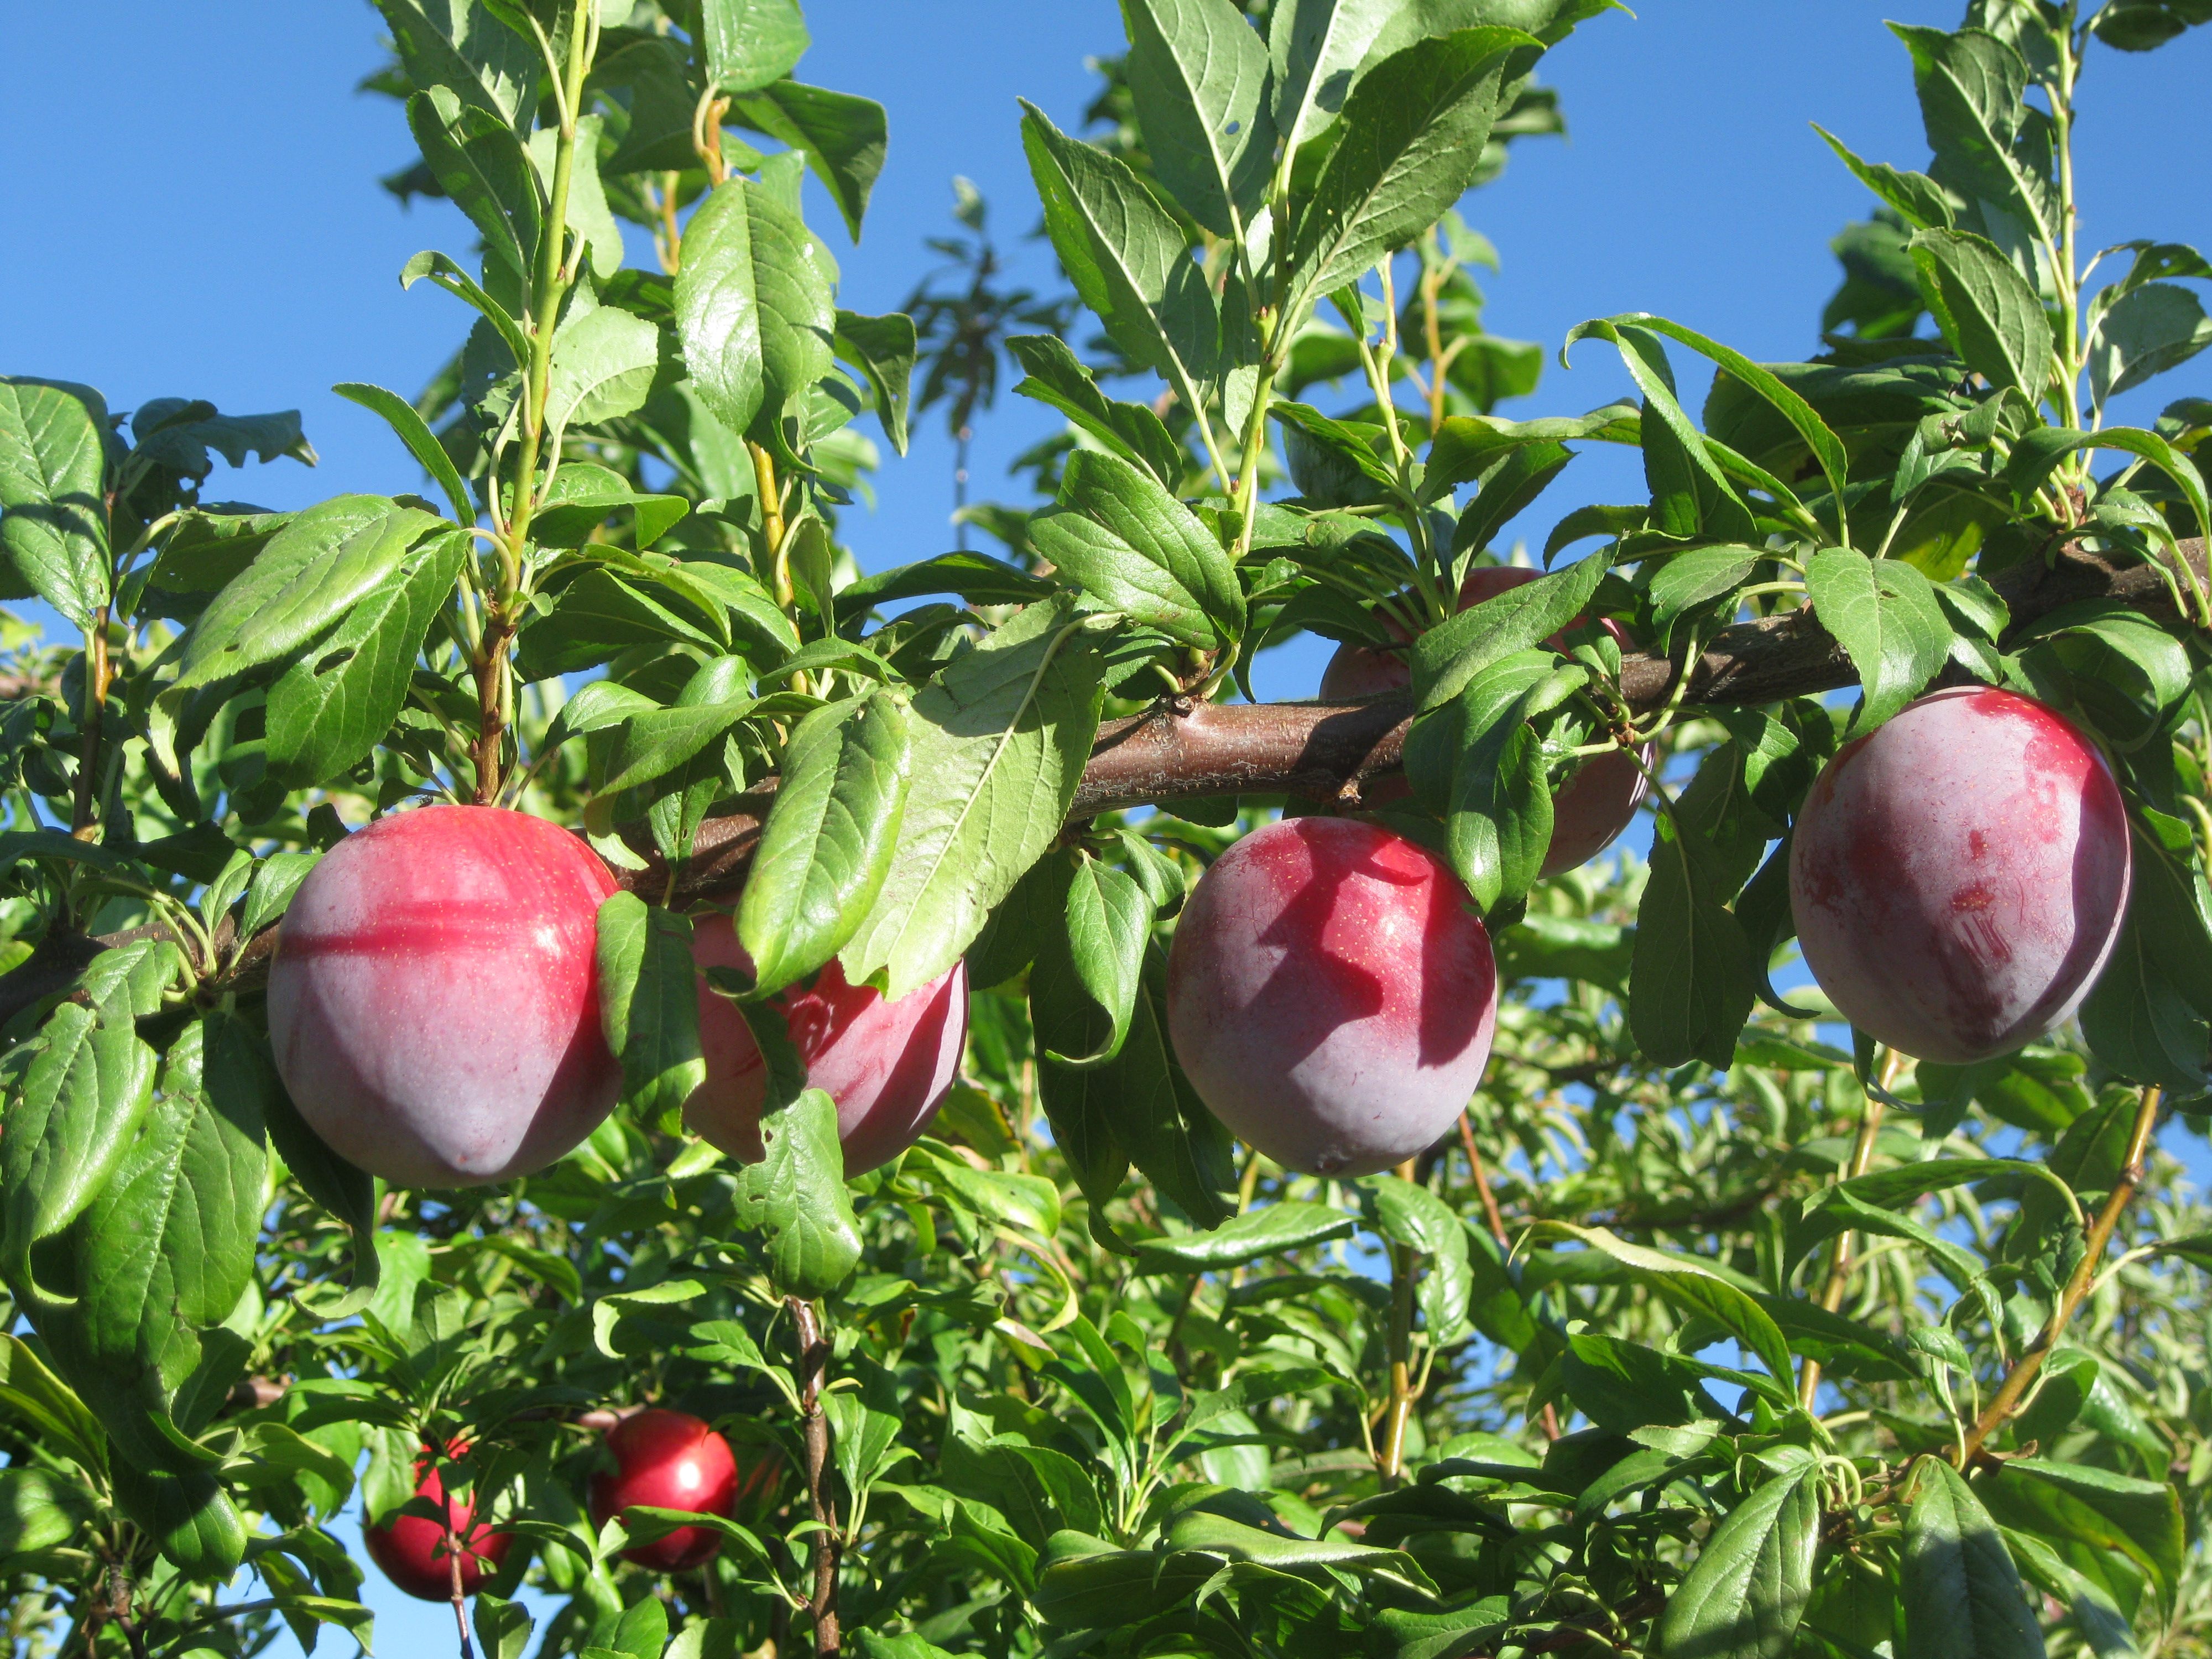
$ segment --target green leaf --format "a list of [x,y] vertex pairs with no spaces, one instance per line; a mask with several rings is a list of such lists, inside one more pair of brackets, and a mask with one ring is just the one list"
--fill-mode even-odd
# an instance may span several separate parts
[[90,627],[94,612],[110,599],[110,553],[105,493],[108,416],[101,395],[89,387],[64,382],[0,377],[0,555],[21,588],[45,600],[80,629]]
[[761,1131],[765,1154],[762,1162],[741,1168],[733,1199],[738,1221],[767,1231],[767,1268],[781,1292],[809,1298],[828,1294],[846,1279],[860,1259],[861,1244],[845,1182],[836,1104],[825,1092],[810,1087],[787,1105],[775,1107],[763,1114]]
[[1723,545],[1694,549],[1670,558],[1652,574],[1647,590],[1662,649],[1671,639],[1674,624],[1686,615],[1731,593],[1747,580],[1756,564],[1769,555],[1763,550]]
[[1311,1540],[1246,1524],[1202,1508],[1192,1508],[1168,1525],[1164,1540],[1172,1551],[1200,1551],[1222,1555],[1233,1561],[1252,1562],[1279,1571],[1326,1569],[1381,1576],[1421,1589],[1431,1589],[1426,1575],[1408,1553],[1333,1536]]
[[1041,1560],[1034,1598],[1037,1613],[1049,1626],[1116,1630],[1164,1610],[1188,1606],[1201,1588],[1215,1577],[1220,1564],[1208,1554],[1119,1550],[1083,1534],[1068,1530],[1053,1535]]
[[1533,716],[1556,707],[1585,683],[1588,672],[1578,665],[1561,665],[1550,651],[1531,649],[1493,662],[1474,676],[1452,702],[1419,715],[1406,741],[1406,766],[1421,802],[1444,817],[1444,850],[1454,870],[1486,916],[1522,900],[1538,878],[1553,831],[1553,806],[1541,742],[1528,723]]
[[1954,33],[1892,23],[1889,27],[1906,46],[1913,58],[1915,82],[1937,181],[1971,198],[1978,198],[2017,216],[2037,240],[2053,244],[2057,239],[2057,202],[2048,176],[2051,144],[2047,136],[2039,153],[2018,143],[2039,117],[2023,100],[2032,74],[2014,47],[1984,29],[1970,28]]
[[1430,1189],[1391,1174],[1369,1177],[1358,1183],[1370,1211],[1370,1223],[1388,1239],[1420,1253],[1425,1259],[1415,1291],[1430,1342],[1441,1347],[1467,1335],[1474,1281],[1466,1231],[1457,1214]]
[[1437,501],[1461,484],[1487,475],[1509,454],[1522,448],[1586,440],[1634,442],[1637,437],[1632,406],[1614,403],[1578,417],[1545,417],[1518,422],[1486,415],[1448,416],[1437,429],[1422,477],[1424,496]]
[[679,914],[647,905],[633,893],[617,893],[605,901],[599,910],[597,957],[602,1026],[609,1049],[620,1058],[624,1075],[623,1102],[647,1120],[678,1109],[707,1077],[699,1038],[696,975],[690,919]]
[[781,79],[755,94],[736,99],[726,118],[804,151],[808,167],[824,185],[856,243],[872,187],[882,169],[887,147],[887,117],[882,106],[868,99]]
[[555,333],[544,419],[556,434],[572,425],[592,426],[635,412],[647,401],[659,364],[659,331],[653,325],[613,306],[603,306],[568,320]]
[[160,1089],[141,1135],[73,1229],[69,1242],[78,1303],[55,1346],[84,1380],[99,1379],[89,1398],[119,1449],[140,1459],[158,1455],[171,1472],[181,1473],[175,1452],[127,1418],[150,1412],[166,1420],[169,1401],[201,1359],[201,1332],[229,1316],[252,1282],[262,1218],[265,1167],[264,1130],[256,1092],[226,1086],[211,1091],[204,1082],[204,1025],[187,1025],[166,1057]]
[[1925,174],[1902,171],[1887,164],[1866,162],[1844,146],[1839,139],[1815,123],[1815,130],[1863,184],[1914,228],[1952,228],[1955,217],[1942,187]]
[[2212,21],[2212,12],[2208,12],[2202,0],[2109,0],[2093,18],[2091,27],[2100,40],[2118,49],[2131,52],[2150,51],[2183,34],[2190,27]]
[[1006,341],[1006,348],[1027,373],[1012,390],[1054,407],[1115,454],[1146,469],[1155,480],[1172,492],[1186,465],[1185,452],[1167,430],[1159,416],[1146,404],[1109,399],[1099,390],[1091,373],[1063,340],[1053,336],[1014,336]]
[[481,234],[488,254],[505,267],[505,282],[519,290],[529,282],[544,211],[538,177],[520,140],[507,121],[464,101],[446,88],[435,88],[410,95],[406,104],[409,128],[441,191],[460,208]]
[[217,1013],[206,1016],[203,1066],[208,1091],[215,1097],[250,1097],[257,1103],[271,1145],[306,1194],[355,1236],[355,1285],[373,1287],[379,1277],[379,1263],[373,1243],[376,1205],[374,1179],[332,1152],[301,1120],[275,1068],[265,1035],[250,1028],[236,1016]]
[[578,548],[587,546],[608,520],[626,510],[633,514],[634,539],[638,549],[646,549],[688,514],[690,504],[682,496],[638,493],[620,475],[592,463],[571,459],[564,463],[540,500],[531,521],[530,538],[542,546]]
[[216,595],[187,634],[179,676],[172,690],[181,692],[289,658],[306,649],[357,604],[392,579],[413,544],[428,531],[447,527],[442,520],[381,497],[343,495],[301,512],[283,527],[247,568]]
[[1149,1273],[1206,1273],[1241,1266],[1272,1255],[1306,1249],[1350,1236],[1356,1227],[1352,1217],[1322,1204],[1294,1200],[1279,1201],[1232,1217],[1213,1231],[1133,1241],[1138,1270]]
[[524,1659],[533,1623],[526,1608],[488,1592],[480,1592],[475,1598],[472,1620],[477,1640],[486,1659]]
[[1133,877],[1089,855],[1079,856],[1069,882],[1064,914],[1067,950],[1074,976],[1086,995],[1108,1018],[1111,1030],[1102,1048],[1079,1058],[1046,1048],[1048,1059],[1070,1067],[1096,1066],[1110,1061],[1121,1053],[1134,1013],[1153,917],[1153,905]]
[[753,92],[788,75],[811,44],[798,0],[701,0],[699,37],[708,84],[721,93],[735,95]]
[[712,413],[733,432],[745,432],[764,409],[773,416],[831,369],[836,323],[834,261],[801,221],[756,184],[733,178],[715,189],[697,208],[684,228],[684,256],[673,288],[677,324],[684,359],[700,397]]
[[2185,1572],[2187,1541],[2180,1494],[2172,1484],[2133,1478],[2093,1466],[2059,1462],[2038,1456],[2006,1459],[2002,1474],[1986,1487],[1990,1508],[2011,1524],[2058,1539],[2079,1540],[2100,1554],[2118,1553],[2136,1561],[2151,1575],[2163,1599],[2172,1598]]
[[946,972],[1018,880],[1057,837],[1095,737],[1101,696],[1101,664],[1068,600],[1031,605],[946,667],[915,699],[911,725],[910,788],[890,867],[875,905],[841,956],[847,978],[854,984],[880,979],[892,1001]]
[[[1044,1060],[1039,1065],[1039,1091],[1057,1143],[1066,1151],[1093,1206],[1092,1233],[1110,1248],[1127,1248],[1107,1230],[1100,1214],[1131,1161],[1194,1223],[1207,1227],[1235,1213],[1233,1147],[1225,1130],[1195,1097],[1165,1036],[1164,954],[1154,945],[1146,954],[1141,993],[1133,1002],[1127,1036],[1111,1062],[1081,1069]],[[1065,940],[1054,939],[1041,947],[1030,981],[1031,1013],[1041,1047],[1074,1053],[1100,1048],[1109,1039],[1104,1014],[1078,978]]]
[[818,969],[842,949],[872,907],[888,874],[910,783],[908,709],[901,696],[887,691],[824,706],[805,717],[794,730],[784,757],[781,783],[740,900],[736,919],[738,935],[753,962],[759,992],[769,995]]
[[1811,1463],[1769,1481],[1734,1510],[1707,1539],[1689,1571],[1669,1597],[1657,1629],[1658,1651],[1668,1659],[1784,1659],[1790,1653],[1806,1604],[1810,1598],[1820,1518],[1818,1484]]
[[1946,229],[1916,231],[1909,246],[1925,302],[1948,341],[1960,357],[1998,389],[2017,388],[2033,404],[2039,402],[2051,372],[2054,342],[2050,320],[2038,295],[1991,241],[1972,233]]
[[1229,558],[1204,525],[1152,477],[1117,456],[1079,450],[1068,458],[1057,503],[1030,520],[1030,537],[1036,550],[1105,605],[1183,643],[1207,649],[1241,635],[1246,620],[1243,592]]
[[466,488],[452,459],[422,416],[407,400],[380,386],[365,383],[340,383],[331,388],[335,393],[380,416],[448,497],[456,525],[472,526],[477,517]]
[[1460,612],[1417,638],[1407,655],[1419,709],[1433,710],[1460,696],[1480,672],[1509,657],[1537,646],[1583,616],[1611,562],[1611,550],[1605,549],[1553,574],[1516,586]]
[[1907,1513],[1901,1577],[1906,1653],[1956,1659],[2042,1659],[2045,1647],[2015,1567],[1987,1510],[1966,1480],[1939,1455],[1920,1459],[1923,1483]]
[[1061,132],[1036,107],[1024,101],[1023,143],[1042,200],[1048,234],[1079,298],[1098,317],[1110,337],[1133,361],[1162,374],[1189,409],[1206,407],[1197,382],[1212,372],[1219,350],[1219,309],[1199,264],[1189,258],[1183,230],[1125,163]]
[[1546,1219],[1533,1224],[1528,1237],[1572,1237],[1623,1267],[1632,1279],[1684,1310],[1714,1321],[1764,1365],[1776,1385],[1786,1394],[1794,1394],[1794,1372],[1789,1347],[1778,1326],[1753,1297],[1698,1259],[1629,1243],[1607,1230]]
[[878,416],[896,453],[907,453],[911,377],[917,354],[917,334],[913,319],[902,313],[872,317],[840,308],[836,314],[835,356],[860,369],[872,390]]
[[610,795],[668,775],[705,750],[756,706],[753,699],[739,696],[726,700],[646,709],[625,717],[604,754],[605,777],[596,793]]
[[1237,240],[1262,198],[1273,159],[1274,131],[1267,98],[1269,68],[1267,51],[1259,34],[1231,0],[1130,0],[1123,11],[1131,44],[1126,70],[1131,98],[1155,171],[1175,198],[1200,224],[1220,236]]
[[1520,49],[1542,49],[1540,41],[1519,29],[1494,26],[1457,30],[1409,46],[1366,72],[1344,104],[1341,132],[1291,237],[1294,291],[1304,295],[1329,292],[1358,277],[1382,255],[1411,241],[1448,211],[1477,178],[1511,60]]
[[521,323],[503,306],[483,291],[473,278],[444,253],[427,250],[413,256],[401,270],[402,289],[410,289],[416,282],[427,279],[479,312],[494,328],[507,347],[515,367],[531,361],[530,342]]
[[[1802,439],[1819,464],[1840,510],[1850,461],[1841,441],[1809,403],[1771,371],[1730,348],[1670,320],[1644,313],[1635,313],[1608,319],[1617,325],[1634,325],[1690,347],[1771,404]],[[1838,530],[1848,547],[1848,523],[1838,523]]]
[[1275,124],[1286,148],[1285,172],[1299,147],[1332,125],[1342,108],[1357,70],[1379,32],[1400,9],[1397,0],[1283,0],[1271,9],[1268,48],[1273,68]]
[[1732,1064],[1738,1037],[1749,1017],[1754,999],[1754,963],[1742,927],[1723,902],[1723,880],[1713,848],[1702,834],[1681,827],[1671,812],[1659,814],[1650,857],[1650,872],[1639,910],[1630,975],[1630,1028],[1639,1049],[1656,1065],[1680,1065],[1695,1058],[1722,1070]]
[[511,125],[520,124],[544,71],[543,59],[534,43],[517,34],[481,6],[451,3],[451,0],[376,0],[407,76],[418,90],[437,87]]
[[0,1249],[9,1283],[26,1299],[37,1298],[29,1253],[33,1246],[67,1228],[103,1190],[129,1152],[152,1106],[155,1054],[137,1036],[128,999],[118,996],[95,1008],[64,1002],[48,1017],[9,1104],[5,1135],[0,1135]]
[[1926,577],[1912,567],[1893,560],[1875,561],[1854,551],[1832,548],[1815,554],[1806,564],[1807,588],[1818,621],[1843,647],[1860,676],[1863,696],[1850,727],[1855,733],[1872,730],[1913,700],[1948,661],[1952,628]]
[[2099,317],[2087,348],[2094,405],[2101,409],[2109,399],[2183,363],[2212,343],[2212,323],[2195,294],[2174,284],[2154,283],[2130,290]]
[[456,531],[430,538],[408,554],[398,572],[342,615],[335,629],[282,675],[268,694],[266,756],[270,775],[289,788],[304,788],[336,779],[368,755],[388,732],[404,702],[424,638],[453,589],[471,544],[467,532]]
[[44,1551],[67,1542],[82,1524],[93,1518],[93,1509],[80,1489],[40,1469],[19,1466],[0,1470],[0,1557]]

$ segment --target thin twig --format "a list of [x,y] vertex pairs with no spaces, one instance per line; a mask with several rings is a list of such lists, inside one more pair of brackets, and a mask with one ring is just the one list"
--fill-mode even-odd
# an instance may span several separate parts
[[2072,1316],[2087,1296],[2119,1218],[2142,1182],[2150,1139],[2156,1124],[2162,1091],[2155,1085],[2144,1088],[2122,1170],[2090,1231],[2083,1254],[2048,1322],[2014,1366],[1960,1446],[1958,1463],[1962,1469],[1969,1466],[1990,1436],[2003,1425],[2063,1334]]
[[[1878,1086],[1881,1092],[1867,1091],[1852,1153],[1838,1182],[1865,1175],[1875,1146],[1884,1109],[1881,1095],[1893,1090],[1902,1058],[1893,1048],[1886,1058]],[[1853,1269],[1856,1235],[1848,1229],[1837,1238],[1828,1277],[1819,1302],[1829,1313],[1839,1310]],[[1804,1364],[1800,1387],[1800,1402],[1808,1412],[1813,1407],[1823,1371],[1819,1361],[1808,1358]]]
[[815,1580],[809,1608],[813,1622],[813,1649],[819,1659],[838,1655],[842,1650],[837,1605],[837,1576],[843,1540],[838,1528],[830,1481],[830,1452],[829,1425],[820,1406],[822,1388],[831,1352],[811,1302],[795,1297],[786,1299],[796,1325],[800,1361],[802,1427],[810,1508],[820,1528],[809,1539]]

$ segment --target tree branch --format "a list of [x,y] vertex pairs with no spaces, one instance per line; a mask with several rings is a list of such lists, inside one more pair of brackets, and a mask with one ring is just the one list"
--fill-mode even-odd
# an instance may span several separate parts
[[[1368,783],[1401,769],[1403,741],[1414,709],[1408,692],[1347,703],[1195,704],[1179,699],[1102,725],[1070,811],[1071,821],[1135,805],[1165,805],[1235,794],[1277,795],[1356,805]],[[1849,659],[1808,609],[1721,629],[1691,664],[1681,701],[1688,707],[1745,707],[1832,690],[1856,683]],[[2118,599],[2177,630],[2193,627],[2174,607],[2159,569],[2148,564],[2120,565],[2075,547],[2064,547],[2046,565],[2034,556],[1991,580],[2011,611],[2011,640],[2063,605],[2084,599]],[[615,872],[623,888],[678,903],[729,901],[742,887],[775,796],[773,778],[736,797],[731,811],[705,820],[672,889],[667,868],[641,824],[623,831],[646,867]],[[157,926],[90,940],[71,935],[44,941],[30,960],[0,978],[0,1024],[70,983],[99,949],[167,932]],[[1668,702],[1686,665],[1658,654],[1640,652],[1624,657],[1620,688],[1632,709],[1648,713]],[[222,988],[249,993],[263,983],[276,939],[270,927],[233,950],[230,934],[218,933],[218,948],[231,960]],[[2183,553],[2203,576],[2207,571],[2203,542],[2183,542]]]

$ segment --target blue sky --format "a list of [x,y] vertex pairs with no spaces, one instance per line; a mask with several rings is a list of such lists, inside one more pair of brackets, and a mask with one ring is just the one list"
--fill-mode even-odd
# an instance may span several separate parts
[[[0,263],[0,370],[90,381],[120,409],[167,393],[206,397],[233,413],[299,407],[323,465],[312,473],[289,462],[213,484],[216,493],[287,507],[342,491],[419,489],[416,470],[378,420],[328,392],[331,383],[364,379],[412,394],[462,337],[466,314],[427,287],[403,294],[396,273],[422,247],[466,252],[467,227],[442,204],[403,210],[374,181],[411,155],[398,106],[352,90],[379,58],[374,12],[345,0],[221,7],[126,4],[7,7],[0,41],[12,70],[0,114],[9,252]],[[1838,272],[1826,240],[1870,203],[1807,125],[1817,119],[1867,156],[1917,167],[1926,159],[1904,52],[1881,19],[1955,26],[1955,0],[1642,0],[1640,18],[1616,13],[1589,25],[1547,59],[1543,76],[1561,89],[1571,136],[1522,145],[1505,176],[1464,204],[1468,219],[1497,244],[1504,269],[1488,282],[1492,330],[1553,346],[1582,319],[1637,308],[1663,313],[1767,360],[1805,356]],[[815,45],[801,77],[877,98],[890,108],[890,154],[860,248],[851,246],[818,194],[809,209],[844,266],[843,302],[865,312],[893,309],[933,261],[920,240],[948,230],[953,174],[976,180],[1021,281],[1051,287],[1049,257],[1025,238],[1037,216],[1017,136],[1017,94],[1073,127],[1096,85],[1083,60],[1120,46],[1113,0],[810,0]],[[2144,58],[2098,52],[2085,85],[2079,155],[2086,246],[2146,236],[2212,246],[2212,193],[2178,143],[2212,82],[2212,29]],[[876,511],[846,521],[864,567],[881,568],[949,549],[951,447],[933,416],[902,463],[887,455]],[[1608,349],[1593,342],[1509,414],[1577,413],[1621,393],[1626,383]],[[1636,459],[1603,452],[1580,459],[1530,516],[1535,535],[1575,504],[1641,498]],[[1011,397],[981,422],[973,471],[978,496],[1011,495],[1005,461],[1056,422]],[[404,1602],[374,1582],[381,1652],[449,1652],[453,1634],[442,1609]],[[1291,647],[1262,663],[1262,696],[1311,696],[1327,647]],[[2115,418],[2146,423],[2165,400],[2205,386],[2195,368],[2118,400]]]

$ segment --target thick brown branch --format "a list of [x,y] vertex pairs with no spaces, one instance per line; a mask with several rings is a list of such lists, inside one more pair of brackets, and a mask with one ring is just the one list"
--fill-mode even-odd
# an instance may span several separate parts
[[[1170,703],[1102,725],[1070,812],[1078,820],[1109,810],[1242,794],[1354,800],[1366,782],[1399,769],[1413,702],[1400,692],[1353,703],[1296,702],[1245,705]],[[1745,707],[1839,689],[1856,679],[1847,657],[1808,610],[1722,629],[1690,665],[1681,702],[1691,707]],[[2035,557],[1992,580],[2009,607],[2015,636],[2064,605],[2092,598],[2120,599],[2168,626],[2183,626],[2158,569],[2146,564],[2118,565],[2070,547],[2046,565]],[[706,820],[672,890],[676,903],[726,901],[740,890],[775,795],[772,778],[738,799],[731,811]],[[0,1024],[70,983],[96,950],[160,930],[145,928],[127,935],[49,939],[29,961],[0,978]],[[1683,665],[1649,653],[1625,658],[1620,687],[1632,709],[1650,713],[1672,698]],[[619,883],[656,901],[671,892],[667,869],[641,824],[625,832],[646,867],[616,872]],[[276,944],[272,928],[238,947],[224,988],[249,992],[261,984]],[[2206,569],[2203,544],[2191,540],[2182,547],[2201,574]]]

